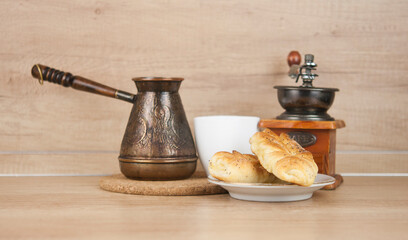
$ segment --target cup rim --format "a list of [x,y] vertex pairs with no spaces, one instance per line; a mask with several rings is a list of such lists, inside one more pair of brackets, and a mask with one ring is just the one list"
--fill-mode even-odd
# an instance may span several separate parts
[[198,116],[194,118],[194,120],[199,119],[209,119],[226,118],[231,118],[252,119],[259,119],[261,118],[257,116],[253,116],[237,115],[206,115],[202,116]]

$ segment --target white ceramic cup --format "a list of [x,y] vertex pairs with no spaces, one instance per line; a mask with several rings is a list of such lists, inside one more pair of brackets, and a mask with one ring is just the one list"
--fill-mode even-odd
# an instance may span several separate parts
[[196,144],[200,160],[206,172],[207,176],[210,176],[208,166],[209,168],[209,162],[211,158],[216,152],[223,151],[232,152],[232,149],[244,154],[252,154],[249,141],[251,136],[259,130],[257,126],[260,119],[259,117],[247,116],[237,116],[217,115],[215,116],[203,116],[194,118],[194,128]]

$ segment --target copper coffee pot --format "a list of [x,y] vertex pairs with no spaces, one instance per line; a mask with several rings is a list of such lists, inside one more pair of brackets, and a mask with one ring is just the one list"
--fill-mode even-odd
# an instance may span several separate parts
[[42,85],[45,80],[51,82],[75,89],[118,99],[133,103],[133,106],[122,142],[120,152],[119,161],[121,172],[128,178],[144,180],[169,180],[184,179],[190,177],[195,172],[197,157],[194,142],[178,91],[183,78],[141,77],[133,79],[138,90],[137,95],[112,88],[79,76],[75,76],[70,73],[61,71],[38,64],[33,66],[31,73],[33,77],[38,79]]

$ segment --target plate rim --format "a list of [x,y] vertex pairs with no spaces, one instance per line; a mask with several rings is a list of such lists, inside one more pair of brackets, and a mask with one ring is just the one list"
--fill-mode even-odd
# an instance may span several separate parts
[[243,183],[231,182],[227,182],[217,179],[212,176],[207,176],[207,180],[211,183],[223,186],[237,187],[252,188],[266,188],[270,189],[281,188],[312,188],[324,186],[329,185],[335,183],[336,179],[334,177],[324,174],[318,174],[320,173],[316,174],[322,176],[327,177],[331,180],[322,181],[313,183],[311,186],[307,186],[307,187],[294,184],[288,185],[283,184],[265,183]]

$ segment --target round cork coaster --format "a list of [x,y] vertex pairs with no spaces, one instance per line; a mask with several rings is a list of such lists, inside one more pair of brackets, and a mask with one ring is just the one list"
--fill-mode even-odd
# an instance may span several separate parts
[[216,185],[208,182],[207,177],[204,172],[196,172],[189,179],[169,181],[145,181],[128,179],[123,174],[116,174],[109,176],[102,177],[100,180],[99,185],[102,189],[113,192],[129,194],[140,195],[170,196],[204,195],[227,193],[227,191]]

